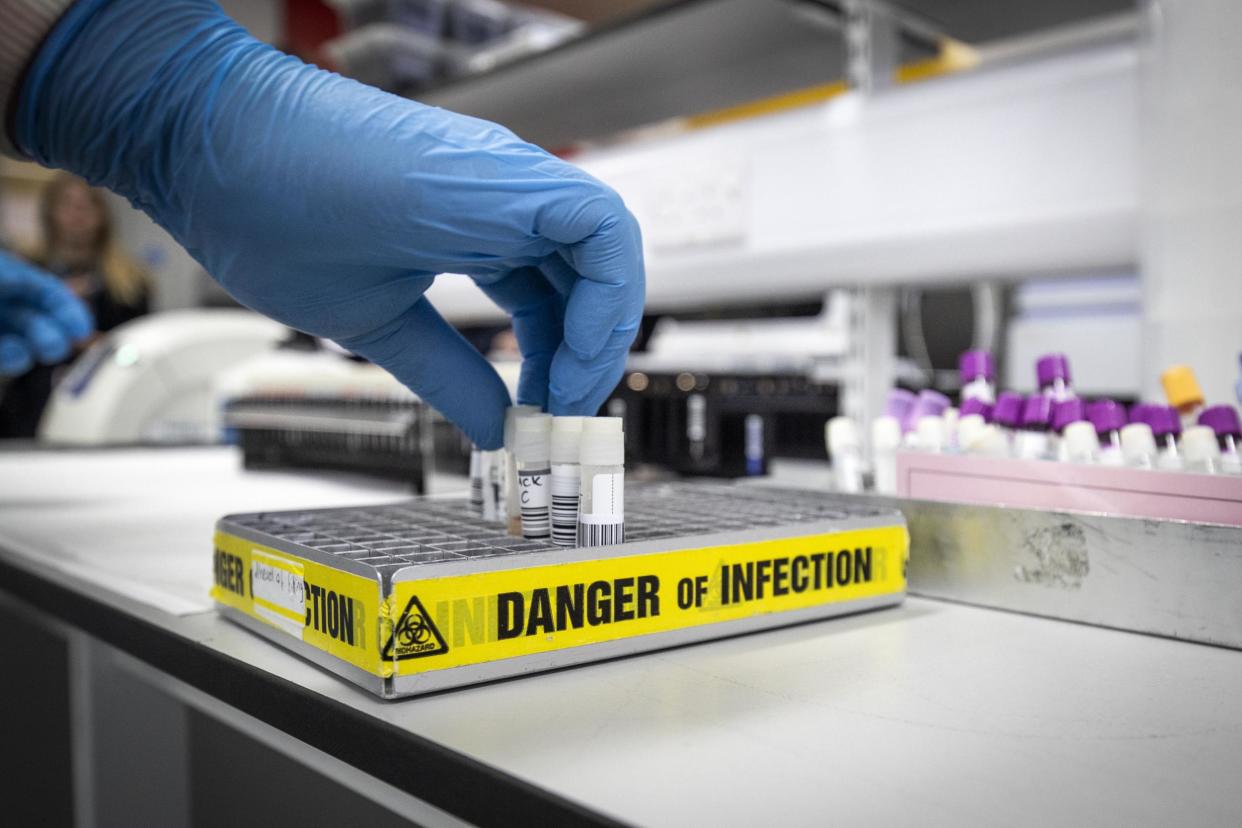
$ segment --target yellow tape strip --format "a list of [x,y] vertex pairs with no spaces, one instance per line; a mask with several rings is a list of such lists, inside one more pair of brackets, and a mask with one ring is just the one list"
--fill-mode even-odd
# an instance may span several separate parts
[[[278,551],[223,532],[215,534],[213,599],[285,632],[298,635],[303,642],[376,675],[387,676],[392,674],[391,663],[380,658],[379,641],[382,625],[378,582]],[[271,614],[287,622],[280,624]]]
[[552,565],[397,583],[384,613],[392,622],[381,646],[382,657],[394,659],[397,676],[479,663],[773,613],[808,608],[904,591],[909,538],[904,527],[894,526],[743,544]]

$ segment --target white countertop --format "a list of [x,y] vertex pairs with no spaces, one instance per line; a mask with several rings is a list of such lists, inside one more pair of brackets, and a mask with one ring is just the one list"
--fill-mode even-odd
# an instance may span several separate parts
[[915,598],[901,607],[402,701],[386,703],[216,617],[213,611],[195,612],[209,585],[210,535],[214,519],[225,512],[377,502],[408,496],[389,484],[244,471],[227,448],[117,452],[0,453],[0,546],[72,576],[138,586],[164,599],[144,601],[142,593],[108,599],[128,613],[163,622],[193,642],[222,652],[605,813],[643,825],[991,824],[1020,825],[1104,823],[1134,825],[1242,824],[1242,795],[1235,789],[1242,758],[1242,652]]

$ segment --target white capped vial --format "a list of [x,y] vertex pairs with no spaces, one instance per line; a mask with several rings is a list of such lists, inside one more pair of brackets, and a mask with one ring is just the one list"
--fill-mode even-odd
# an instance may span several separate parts
[[624,432],[621,418],[591,417],[583,420],[580,438],[579,457],[581,473],[577,535],[577,546],[588,547],[624,543]]
[[1063,458],[1065,462],[1084,464],[1094,464],[1099,462],[1100,445],[1095,426],[1084,419],[1067,424],[1062,432],[1062,445]]
[[923,452],[940,453],[946,448],[946,436],[943,416],[930,415],[918,418],[915,428],[916,437],[914,446]]
[[482,516],[485,521],[503,523],[504,486],[505,452],[501,449],[480,452],[480,476],[482,483]]
[[1120,428],[1120,441],[1122,454],[1125,465],[1134,468],[1150,469],[1155,468],[1158,449],[1151,428],[1147,423],[1135,422]]
[[517,501],[517,484],[515,459],[512,452],[516,421],[520,417],[539,412],[539,407],[532,405],[521,404],[509,406],[506,410],[504,425],[504,462],[501,473],[502,477],[503,497],[501,501],[501,522],[505,523],[509,534],[517,536],[521,536],[521,526],[520,511]]
[[872,424],[872,461],[874,472],[874,488],[877,493],[886,494],[897,494],[896,453],[902,441],[901,423],[895,416],[885,415],[875,419]]
[[531,413],[519,417],[515,422],[513,452],[516,468],[517,496],[522,536],[527,539],[542,540],[550,538],[551,532],[549,509],[551,414]]
[[584,417],[576,416],[557,416],[552,419],[550,443],[550,505],[551,535],[554,543],[561,546],[573,546],[577,541],[577,533],[581,471],[579,460],[581,435]]
[[825,426],[827,447],[830,458],[836,489],[843,492],[861,492],[863,487],[863,461],[861,441],[857,426],[849,417],[839,416],[829,420]]
[[472,513],[482,516],[483,512],[483,490],[484,484],[482,474],[482,464],[481,451],[477,446],[472,446],[469,461],[469,479],[470,483],[469,494],[469,505]]
[[1181,453],[1184,460],[1184,470],[1190,472],[1215,474],[1220,472],[1221,453],[1214,430],[1208,426],[1195,425],[1184,429],[1181,438]]

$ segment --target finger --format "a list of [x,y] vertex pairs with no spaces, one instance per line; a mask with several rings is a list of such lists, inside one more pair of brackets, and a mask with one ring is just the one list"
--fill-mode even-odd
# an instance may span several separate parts
[[73,341],[82,339],[89,335],[94,327],[92,317],[83,303],[57,278],[11,255],[0,253],[0,301],[26,305],[47,315],[63,328],[67,337]]
[[15,376],[24,373],[32,367],[34,360],[31,351],[20,337],[9,334],[0,336],[0,376]]
[[339,340],[339,344],[384,368],[459,427],[480,449],[491,450],[503,447],[503,411],[510,403],[509,394],[500,378],[484,357],[444,320],[426,298],[421,298],[403,314],[373,333]]
[[19,304],[13,307],[5,308],[3,317],[0,321],[4,331],[22,338],[36,360],[45,363],[57,363],[69,355],[72,339],[64,329],[51,317],[28,306]]
[[581,276],[571,290],[566,313],[565,342],[580,355],[588,359],[599,353],[611,332],[619,327],[635,324],[641,316],[645,293],[645,275],[637,226],[627,214],[628,220],[605,224],[601,231],[568,248],[566,257],[569,263]]
[[598,354],[592,359],[585,359],[568,346],[562,346],[554,357],[550,374],[549,411],[555,415],[593,416],[616,387],[625,369],[626,356],[638,330],[636,325],[632,330],[622,328],[613,332]]
[[495,284],[481,286],[485,294],[511,316],[514,330],[522,356],[517,403],[535,405],[543,409],[548,405],[548,388],[551,363],[562,340],[564,298],[556,291],[542,272],[534,268],[520,268]]

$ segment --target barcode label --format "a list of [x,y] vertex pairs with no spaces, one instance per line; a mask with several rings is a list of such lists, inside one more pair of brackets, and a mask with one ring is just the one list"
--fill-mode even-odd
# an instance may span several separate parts
[[548,469],[532,471],[519,471],[517,475],[519,507],[523,537],[530,539],[547,539],[550,535],[549,502],[548,480],[551,473]]
[[581,547],[590,547],[624,543],[624,523],[590,523],[579,521],[577,528],[577,545]]
[[553,464],[551,468],[550,489],[552,539],[555,544],[563,546],[574,546],[577,541],[577,532],[579,501],[580,467],[576,464]]

